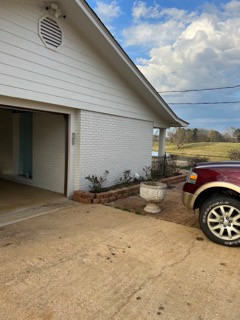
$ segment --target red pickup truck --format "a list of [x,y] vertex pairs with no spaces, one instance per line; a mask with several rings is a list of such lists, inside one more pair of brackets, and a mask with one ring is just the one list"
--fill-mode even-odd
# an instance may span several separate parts
[[201,229],[208,238],[218,244],[230,246],[240,246],[240,162],[212,162],[210,163],[198,163],[193,166],[188,175],[187,180],[183,188],[183,204],[187,207],[194,210],[199,208],[199,221]]

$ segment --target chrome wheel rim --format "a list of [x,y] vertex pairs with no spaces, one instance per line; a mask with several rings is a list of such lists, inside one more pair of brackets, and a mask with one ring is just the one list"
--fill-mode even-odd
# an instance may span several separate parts
[[223,240],[232,241],[234,241],[240,238],[240,210],[232,206],[228,205],[221,205],[214,207],[209,213],[207,219],[207,223],[210,231],[217,237]]

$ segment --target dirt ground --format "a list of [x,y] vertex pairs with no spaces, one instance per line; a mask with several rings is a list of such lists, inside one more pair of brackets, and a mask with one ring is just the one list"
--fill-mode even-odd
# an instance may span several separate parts
[[168,221],[188,226],[195,227],[199,228],[198,218],[198,214],[192,211],[187,209],[182,203],[182,191],[183,183],[180,183],[173,185],[168,189],[166,198],[160,206],[162,211],[158,214],[149,214],[144,211],[144,207],[146,206],[147,202],[139,196],[133,196],[128,198],[122,199],[107,204],[113,207],[143,215],[151,216],[157,219]]
[[0,228],[0,246],[1,250],[0,261],[0,320],[139,320],[153,320],[157,319],[170,320],[240,320],[239,302],[240,264],[239,248],[229,248],[216,245],[204,238],[199,229],[140,215],[101,205],[86,205],[73,203],[71,207]]

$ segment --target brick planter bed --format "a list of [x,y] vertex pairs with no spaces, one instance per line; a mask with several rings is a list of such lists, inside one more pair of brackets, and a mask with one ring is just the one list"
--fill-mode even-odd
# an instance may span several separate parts
[[[93,203],[94,204],[100,204],[107,203],[123,198],[127,198],[127,197],[139,194],[140,188],[140,184],[130,186],[99,193],[94,193],[82,191],[80,190],[74,191],[73,197],[72,199],[79,202],[89,204]],[[168,184],[168,185],[173,184],[177,184],[177,183],[185,181],[187,176],[186,174],[181,174],[183,175],[180,175],[168,178],[164,178],[158,181],[160,182]]]

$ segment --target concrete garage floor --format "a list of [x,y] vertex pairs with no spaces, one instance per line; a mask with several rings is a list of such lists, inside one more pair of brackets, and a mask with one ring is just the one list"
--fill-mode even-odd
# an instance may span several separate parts
[[239,302],[240,264],[239,248],[229,248],[216,245],[204,238],[199,229],[177,224],[100,205],[87,205],[72,203],[72,207],[0,228],[0,245],[1,249],[0,262],[0,320],[65,320],[108,320],[113,319],[120,320],[152,320],[156,319],[173,320],[240,320]]
[[34,206],[41,203],[45,203],[49,201],[58,200],[64,198],[63,195],[53,192],[39,188],[28,185],[26,185],[19,183],[0,179],[0,215],[7,212],[12,211],[31,206]]

